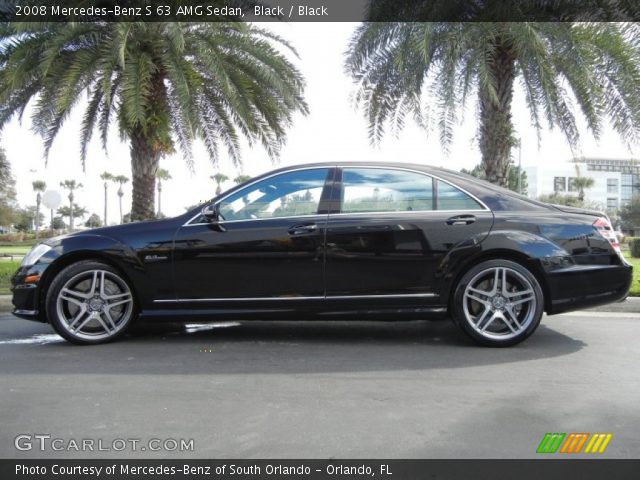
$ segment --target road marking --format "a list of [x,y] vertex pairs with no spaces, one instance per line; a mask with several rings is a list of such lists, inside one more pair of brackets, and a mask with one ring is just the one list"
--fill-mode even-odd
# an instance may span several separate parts
[[32,344],[37,344],[56,343],[64,341],[59,335],[55,334],[37,334],[30,337],[17,339],[0,340],[0,345]]
[[184,325],[186,333],[192,333],[211,330],[221,328],[236,327],[242,325],[237,322],[216,322],[214,323],[190,324],[186,324]]
[[598,318],[640,318],[640,313],[632,312],[611,312],[589,311],[577,311],[573,312],[569,312],[555,315],[552,315],[560,317],[565,316],[577,317]]

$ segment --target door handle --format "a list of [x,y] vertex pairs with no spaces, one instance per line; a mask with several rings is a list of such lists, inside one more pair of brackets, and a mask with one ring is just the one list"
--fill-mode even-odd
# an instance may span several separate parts
[[446,220],[447,225],[468,225],[473,223],[476,221],[476,217],[473,215],[457,215],[459,216],[450,217],[450,218]]
[[288,233],[291,235],[299,235],[311,233],[317,230],[318,228],[319,227],[315,224],[303,224],[301,225],[297,225],[293,226],[288,229]]

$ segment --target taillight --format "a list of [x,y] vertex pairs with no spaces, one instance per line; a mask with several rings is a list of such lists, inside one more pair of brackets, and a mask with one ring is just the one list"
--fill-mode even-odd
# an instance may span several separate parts
[[607,219],[603,217],[599,217],[593,224],[594,228],[596,228],[602,236],[608,240],[614,250],[622,257],[622,254],[618,240],[616,235],[610,223]]

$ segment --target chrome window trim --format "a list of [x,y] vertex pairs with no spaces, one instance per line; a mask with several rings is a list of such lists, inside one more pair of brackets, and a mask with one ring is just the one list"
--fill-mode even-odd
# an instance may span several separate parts
[[338,213],[334,213],[330,214],[331,217],[342,216],[379,216],[396,214],[407,215],[414,215],[418,214],[423,215],[427,215],[431,213],[458,213],[481,212],[487,212],[483,209],[479,210],[457,209],[459,210],[429,210],[405,211],[399,210],[395,211],[375,212],[360,212]]
[[392,294],[370,295],[351,295],[311,296],[289,297],[249,297],[219,298],[197,299],[162,299],[154,300],[154,303],[174,303],[197,302],[211,302],[234,301],[276,301],[283,300],[287,301],[291,300],[336,299],[364,299],[387,298],[432,298],[440,296],[434,293],[422,293],[418,294]]
[[[308,214],[310,215],[289,216],[277,217],[259,218],[251,219],[231,220],[219,221],[218,224],[223,225],[242,222],[254,222],[261,221],[276,220],[298,218],[319,218],[326,219],[328,214]],[[199,222],[201,223],[184,224],[183,227],[187,227],[201,225],[211,225],[207,222]]]
[[[461,191],[470,197],[479,204],[482,208],[477,210],[461,209],[449,210],[427,210],[405,211],[360,212],[346,213],[314,214],[309,215],[291,216],[222,221],[218,223],[221,224],[250,221],[259,221],[279,219],[323,217],[327,215],[331,216],[358,215],[376,215],[396,213],[412,213],[423,214],[431,212],[469,212],[486,211],[491,212],[490,208],[478,198],[463,188],[437,175],[403,167],[372,165],[362,164],[364,165],[358,165],[340,166],[342,165],[313,166],[301,167],[283,171],[255,180],[244,187],[247,188],[259,182],[281,174],[299,171],[315,169],[324,169],[339,168],[343,170],[348,169],[373,169],[394,170],[410,172],[418,174],[444,182]],[[208,222],[190,223],[202,214],[198,213],[181,226],[186,227],[202,225],[208,225]],[[241,190],[230,193],[219,199],[216,204],[220,203],[231,195]]]
[[[486,210],[473,210],[463,209],[461,210],[428,210],[406,211],[367,212],[335,213],[292,216],[262,218],[221,221],[217,223],[221,225],[243,222],[253,222],[273,220],[302,219],[313,219],[311,218],[326,219],[329,215],[331,218],[339,216],[382,216],[396,214],[422,216],[435,213],[447,213],[451,214],[456,213],[481,212],[486,212]],[[182,227],[187,227],[201,225],[211,225],[205,221],[200,223],[186,224]]]

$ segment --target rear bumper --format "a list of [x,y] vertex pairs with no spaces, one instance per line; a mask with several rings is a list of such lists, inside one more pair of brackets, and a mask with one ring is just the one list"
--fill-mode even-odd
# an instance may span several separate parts
[[632,274],[633,268],[629,265],[624,263],[620,265],[592,265],[574,266],[553,271],[547,273],[550,301],[547,305],[547,314],[556,314],[573,310],[578,310],[620,301],[627,297],[632,281]]

